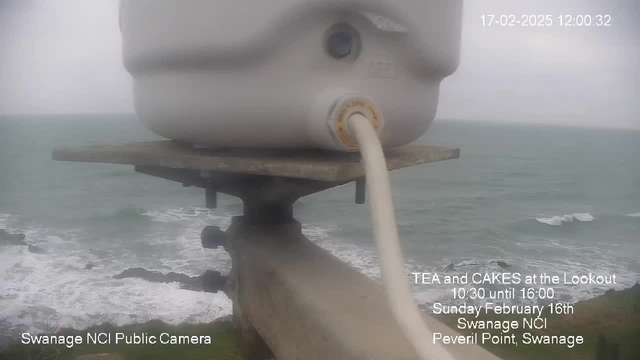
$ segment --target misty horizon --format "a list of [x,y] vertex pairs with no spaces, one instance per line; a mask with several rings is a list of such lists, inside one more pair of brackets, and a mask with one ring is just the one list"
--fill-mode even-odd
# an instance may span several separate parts
[[[480,119],[446,118],[436,116],[432,126],[445,122],[475,123],[479,124],[492,125],[522,126],[533,127],[539,126],[542,127],[565,128],[587,129],[596,130],[600,129],[607,130],[640,131],[640,126],[633,126],[627,127],[623,126],[609,126],[606,124],[580,124],[549,122],[538,122],[516,121],[489,119]],[[106,112],[98,113],[79,113],[14,113],[0,114],[0,121],[13,118],[35,118],[42,120],[48,118],[55,118],[57,119],[73,117],[81,117],[89,121],[93,118],[96,119],[103,119],[106,117],[137,117],[136,112],[124,113],[125,112],[117,113],[118,112],[110,113]],[[422,136],[426,136],[428,133]]]

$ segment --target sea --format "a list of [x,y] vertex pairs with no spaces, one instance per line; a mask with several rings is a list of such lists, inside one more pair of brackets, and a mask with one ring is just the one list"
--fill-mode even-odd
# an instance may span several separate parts
[[[44,254],[30,253],[26,246],[0,246],[0,343],[21,332],[50,332],[63,327],[83,328],[108,321],[119,325],[156,319],[175,324],[183,322],[206,322],[231,314],[231,301],[224,295],[182,290],[177,283],[159,284],[137,279],[115,280],[112,276],[132,267],[197,276],[209,269],[228,273],[232,263],[226,251],[201,248],[200,233],[205,225],[229,226],[231,218],[243,212],[239,199],[221,195],[218,209],[206,210],[203,190],[136,173],[132,166],[59,162],[51,160],[54,148],[157,140],[133,115],[58,115],[54,116],[5,116],[0,118],[0,229],[26,234],[26,241],[45,250]],[[418,143],[462,148],[460,159],[428,164],[390,173],[397,220],[410,283],[418,304],[454,303],[452,285],[415,283],[412,272],[456,275],[494,273],[594,275],[616,275],[616,285],[552,285],[555,301],[575,302],[595,297],[610,289],[625,289],[640,280],[640,131],[499,123],[438,119]],[[368,205],[354,204],[354,185],[350,184],[304,198],[295,203],[295,217],[302,222],[306,237],[375,280],[381,281]],[[496,290],[507,285],[482,285]],[[483,301],[466,299],[467,304]],[[84,269],[89,262],[96,267]]]

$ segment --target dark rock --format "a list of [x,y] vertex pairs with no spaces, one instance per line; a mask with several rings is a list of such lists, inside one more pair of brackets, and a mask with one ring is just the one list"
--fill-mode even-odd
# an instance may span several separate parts
[[216,249],[219,247],[225,247],[226,243],[226,236],[224,232],[217,226],[207,226],[202,229],[201,235],[201,243],[203,248],[210,249]]
[[609,290],[605,291],[605,295],[611,295],[615,293],[616,291],[616,290],[612,288],[613,289],[607,289]]
[[121,273],[114,276],[115,279],[136,278],[140,278],[152,282],[162,282],[164,276],[162,273],[155,271],[151,271],[141,268],[130,268],[125,270]]
[[28,245],[28,251],[32,253],[39,254],[45,254],[46,252],[46,251],[36,246],[30,245]]
[[218,271],[207,270],[203,275],[196,277],[192,277],[180,273],[172,272],[165,274],[155,271],[151,271],[141,268],[130,268],[112,277],[116,279],[135,278],[143,279],[147,281],[159,283],[166,283],[179,282],[181,289],[196,291],[215,292],[223,290],[226,282],[226,277],[221,275]]
[[495,261],[492,263],[496,263],[499,267],[504,268],[509,268],[512,266],[503,261]]
[[453,263],[448,264],[444,270],[445,272],[449,272],[454,271],[455,267]]
[[3,229],[0,229],[0,246],[5,245],[5,246],[10,245],[15,245],[24,246],[29,245],[24,241],[25,237],[25,234],[21,234],[21,233],[14,234],[10,233]]
[[226,282],[226,276],[222,276],[218,271],[207,270],[205,273],[200,276],[203,291],[208,292],[213,292],[224,291],[225,286]]
[[170,272],[164,276],[163,282],[167,283],[168,282],[177,282],[181,284],[180,288],[183,289],[197,291],[202,291],[202,285],[201,280],[197,277],[191,277],[187,275],[173,272]]
[[85,270],[89,270],[93,268],[94,267],[96,266],[92,263],[87,263],[84,268]]

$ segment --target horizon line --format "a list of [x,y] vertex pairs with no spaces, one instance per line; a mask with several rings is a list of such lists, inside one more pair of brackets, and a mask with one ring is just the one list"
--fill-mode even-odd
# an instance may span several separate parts
[[[598,129],[619,130],[631,130],[640,131],[640,123],[636,126],[625,125],[611,126],[596,124],[581,124],[565,123],[547,122],[513,121],[501,119],[468,119],[449,117],[439,117],[435,116],[434,121],[451,121],[466,122],[489,123],[504,125],[517,125],[548,126],[571,128]],[[79,117],[84,116],[91,117],[114,116],[130,116],[137,117],[136,112],[118,112],[108,113],[79,112],[75,113],[0,113],[0,118],[13,117],[35,117],[39,116],[46,117],[64,117],[62,116]]]

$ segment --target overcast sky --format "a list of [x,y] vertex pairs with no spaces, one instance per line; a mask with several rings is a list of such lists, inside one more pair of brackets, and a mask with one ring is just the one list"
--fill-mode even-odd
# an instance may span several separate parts
[[[457,72],[442,83],[438,116],[444,118],[556,123],[563,125],[575,125],[640,128],[640,0],[466,0],[461,63]],[[0,0],[0,114],[41,113],[124,113],[133,111],[130,79],[122,66],[116,0]],[[550,27],[482,27],[482,14],[553,15],[554,24]],[[611,15],[611,26],[594,28],[559,27],[558,15]]]

